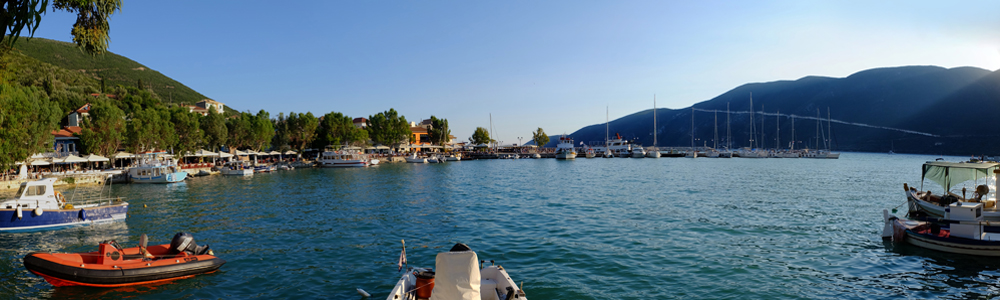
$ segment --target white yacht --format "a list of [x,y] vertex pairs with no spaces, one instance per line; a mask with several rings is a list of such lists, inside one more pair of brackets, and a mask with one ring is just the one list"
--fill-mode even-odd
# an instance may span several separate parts
[[170,183],[181,182],[187,177],[188,173],[180,170],[175,161],[171,160],[158,160],[155,155],[164,153],[152,153],[143,156],[140,160],[138,166],[129,168],[128,173],[129,180],[133,183]]
[[324,151],[317,160],[317,164],[321,167],[367,167],[371,165],[371,159],[365,154],[356,151],[343,150],[339,151]]
[[643,147],[639,145],[634,145],[636,146],[632,147],[631,156],[633,158],[643,158],[646,156],[646,152],[643,148]]
[[408,163],[428,163],[427,159],[423,157],[418,157],[416,153],[412,154],[412,155],[405,157],[405,161]]
[[556,159],[575,159],[577,155],[573,142],[572,138],[567,137],[564,135],[560,137],[559,142],[557,146],[556,155]]

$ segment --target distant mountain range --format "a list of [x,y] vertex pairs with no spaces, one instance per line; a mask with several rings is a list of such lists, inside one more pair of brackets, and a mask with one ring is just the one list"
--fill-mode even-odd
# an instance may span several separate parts
[[[794,139],[796,149],[817,147],[817,113],[823,121],[821,136],[831,137],[833,151],[918,153],[948,155],[995,155],[1000,153],[1000,73],[972,67],[946,68],[931,66],[907,66],[865,70],[843,78],[809,76],[797,80],[745,84],[716,97],[684,109],[657,109],[657,147],[692,146],[692,112],[694,116],[694,143],[698,146],[714,146],[717,124],[719,147],[729,144],[734,148],[750,146],[750,101],[752,92],[754,117],[757,132],[762,133],[756,139],[763,148],[788,148]],[[617,133],[648,146],[653,144],[653,107],[612,121],[608,125],[611,136]],[[587,126],[569,135],[578,142],[602,142],[605,138],[605,123]],[[827,110],[832,119],[832,136],[826,129]],[[726,140],[727,118],[732,139]],[[546,146],[555,147],[554,139]],[[794,138],[792,123],[794,118]]]

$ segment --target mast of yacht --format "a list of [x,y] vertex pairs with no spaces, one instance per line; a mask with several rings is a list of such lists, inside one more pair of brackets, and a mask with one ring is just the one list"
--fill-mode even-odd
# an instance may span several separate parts
[[[816,146],[816,150],[820,150],[820,144],[819,146],[820,140],[820,120],[821,120],[819,107],[818,109],[817,107],[817,116],[816,121],[817,119],[816,128],[816,137],[817,141]],[[824,143],[825,145],[825,140]]]
[[764,105],[762,105],[761,116],[761,130],[756,132],[759,134],[759,139],[757,139],[757,141],[758,147],[762,148],[766,148],[765,141],[765,137],[764,130],[765,132],[764,124],[765,114]]
[[775,150],[780,150],[780,124],[779,126],[780,120],[780,110],[777,110],[776,113],[777,114],[776,119],[776,146]]
[[608,149],[609,145],[609,109],[606,105],[606,134],[605,145],[605,149]]
[[691,144],[692,150],[693,152],[695,147],[694,138],[694,108],[692,105],[691,112],[692,115],[691,120]]
[[830,140],[827,145],[827,150],[833,151],[832,150],[832,120],[830,116],[830,109],[828,106],[828,128],[827,132],[830,138],[828,139]]
[[717,109],[714,114],[715,114],[715,119],[713,123],[714,125],[714,142],[713,149],[717,149],[718,147],[718,128],[717,123],[718,119],[717,114]]
[[731,140],[730,111],[730,103],[727,102],[727,150],[731,149]]
[[751,124],[750,131],[750,140],[749,138],[750,145],[749,145],[751,149],[755,148],[754,144],[755,132],[754,114],[755,114],[752,101],[752,91],[750,94],[750,126]]
[[654,147],[654,150],[657,145],[657,134],[656,115],[656,102],[655,93],[654,96],[654,107],[653,111],[654,121],[654,126],[653,130],[654,138],[653,149]]
[[493,125],[491,113],[489,114],[490,120],[490,145],[494,146],[492,147],[495,153],[496,150],[496,146],[494,142],[493,135]]
[[790,147],[790,150],[794,150],[795,142],[795,135],[794,131],[795,127],[794,122],[794,115],[790,115],[791,117],[792,132],[791,133],[792,139]]

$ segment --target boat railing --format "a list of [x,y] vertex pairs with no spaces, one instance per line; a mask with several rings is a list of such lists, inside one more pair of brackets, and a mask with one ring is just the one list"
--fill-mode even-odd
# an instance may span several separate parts
[[102,198],[94,198],[79,200],[68,201],[67,204],[71,204],[75,208],[84,208],[95,207],[103,205],[111,205],[115,203],[120,203],[125,201],[125,198],[121,197],[106,197]]

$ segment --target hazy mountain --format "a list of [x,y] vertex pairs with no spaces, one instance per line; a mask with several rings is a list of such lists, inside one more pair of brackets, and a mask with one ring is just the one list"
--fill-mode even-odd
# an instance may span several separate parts
[[[780,137],[781,148],[787,148],[793,139],[793,118],[796,148],[817,148],[817,109],[823,121],[821,135],[829,136],[826,126],[827,109],[832,119],[832,142],[834,150],[884,152],[894,148],[895,152],[967,155],[1000,154],[1000,121],[993,118],[1000,115],[1000,73],[969,67],[947,69],[933,66],[909,66],[866,70],[841,78],[808,76],[797,80],[745,84],[707,101],[694,104],[694,144],[713,146],[716,124],[718,125],[719,147],[726,145],[727,103],[731,112],[728,116],[732,148],[750,146],[750,101],[752,92],[755,128],[764,135],[759,140],[765,148],[775,148]],[[677,110],[657,109],[657,147],[692,146],[692,111],[691,107]],[[609,122],[610,134],[620,133],[623,137],[636,140],[644,145],[653,145],[653,112],[652,108]],[[605,124],[593,124],[570,134],[578,142],[602,142],[605,137]],[[554,141],[547,146],[554,147]]]

